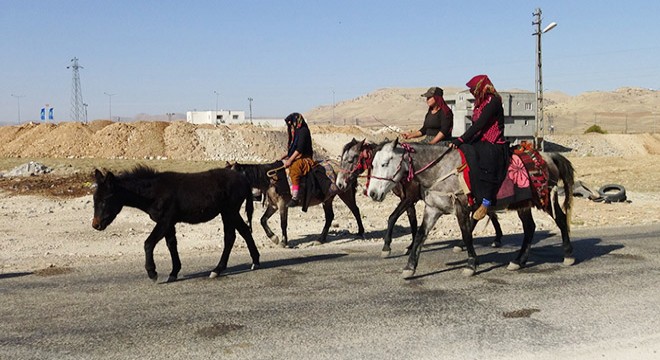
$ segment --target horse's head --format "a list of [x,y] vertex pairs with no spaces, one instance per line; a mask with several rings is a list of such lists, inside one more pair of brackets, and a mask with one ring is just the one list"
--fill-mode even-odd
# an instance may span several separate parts
[[365,157],[364,148],[366,139],[359,141],[354,138],[344,146],[341,156],[340,170],[337,175],[336,183],[340,190],[348,188],[349,184],[355,182],[360,173],[366,170],[365,161]]
[[107,226],[111,224],[123,207],[123,203],[116,192],[117,185],[115,176],[109,171],[104,175],[100,170],[95,170],[96,185],[93,197],[94,203],[94,215],[92,223],[92,227],[97,230],[104,230]]
[[399,139],[395,139],[394,141],[383,145],[374,155],[372,166],[373,170],[367,191],[367,193],[374,201],[383,201],[387,193],[393,189],[398,182],[402,180],[405,173],[408,169],[408,163],[404,156],[404,150],[397,147]]

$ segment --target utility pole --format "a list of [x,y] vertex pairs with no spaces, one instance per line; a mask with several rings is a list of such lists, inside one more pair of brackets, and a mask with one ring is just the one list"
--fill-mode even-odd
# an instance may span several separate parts
[[541,28],[542,20],[542,12],[540,8],[537,8],[533,14],[535,18],[531,25],[535,25],[535,31],[532,35],[537,36],[536,47],[536,94],[537,98],[536,121],[536,125],[534,139],[536,148],[543,150],[544,123],[543,104],[543,94],[542,71],[542,52],[541,40],[542,34],[554,28],[558,24],[554,22],[550,23],[547,27],[542,30]]
[[253,98],[251,97],[248,98],[249,104],[249,114],[250,124],[253,124],[252,111],[252,104]]
[[109,120],[112,121],[112,100],[111,102],[112,96],[117,95],[115,94],[110,94],[106,92],[103,93],[109,97]]
[[80,79],[79,69],[84,68],[78,64],[78,60],[75,56],[72,60],[71,58],[72,65],[68,66],[67,65],[67,69],[71,68],[73,73],[72,83],[71,102],[71,117],[73,121],[82,121],[84,118],[84,109]]
[[11,96],[16,98],[17,99],[18,117],[18,123],[20,126],[21,120],[20,103],[20,98],[25,97],[25,95],[19,95],[11,94]]

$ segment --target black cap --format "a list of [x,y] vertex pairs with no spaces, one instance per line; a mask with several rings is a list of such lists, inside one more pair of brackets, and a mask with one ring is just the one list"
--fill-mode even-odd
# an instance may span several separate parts
[[439,87],[430,87],[425,93],[420,96],[428,98],[430,97],[437,96],[443,96],[443,89]]

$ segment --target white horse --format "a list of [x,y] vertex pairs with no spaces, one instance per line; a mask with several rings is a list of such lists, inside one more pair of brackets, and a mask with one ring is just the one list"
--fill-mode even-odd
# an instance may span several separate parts
[[[373,170],[367,193],[374,201],[382,201],[398,182],[416,180],[420,183],[422,199],[425,205],[422,223],[414,240],[408,262],[403,271],[403,278],[414,277],[422,246],[432,228],[441,215],[455,213],[461,230],[463,240],[468,252],[467,267],[463,274],[470,276],[475,274],[478,263],[473,244],[472,232],[473,226],[468,198],[459,182],[457,169],[462,165],[462,160],[458,151],[453,151],[445,146],[418,144],[400,144],[396,140],[384,145],[374,156],[372,164]],[[542,154],[549,172],[548,186],[551,190],[551,205],[542,209],[553,217],[562,234],[565,265],[572,265],[575,261],[569,235],[569,220],[572,201],[571,191],[574,180],[574,170],[571,163],[564,156],[554,153]],[[535,227],[531,210],[532,206],[542,207],[540,203],[531,199],[510,205],[506,209],[516,209],[523,224],[524,237],[522,246],[515,260],[510,262],[508,270],[516,270],[525,265],[528,258]],[[556,188],[561,179],[565,194],[563,208],[559,203]]]

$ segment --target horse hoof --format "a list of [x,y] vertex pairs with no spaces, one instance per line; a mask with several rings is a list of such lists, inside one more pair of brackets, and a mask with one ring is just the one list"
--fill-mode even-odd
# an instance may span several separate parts
[[452,249],[453,252],[455,253],[459,253],[465,250],[464,249],[462,246],[454,246]]
[[402,273],[403,280],[404,279],[408,279],[413,277],[415,273],[415,270],[404,269]]
[[177,279],[177,277],[175,276],[169,276],[167,280],[167,283],[171,283],[176,281]]
[[391,250],[382,250],[381,253],[381,258],[386,258],[390,256],[391,252]]
[[475,274],[475,270],[474,269],[466,268],[462,271],[463,276],[468,277],[470,277],[474,275]]
[[280,244],[280,241],[278,236],[276,235],[274,235],[270,237],[270,239],[273,243],[277,245],[278,244]]
[[522,268],[521,267],[519,264],[512,262],[511,261],[507,267],[507,270],[512,271],[516,271]]
[[211,278],[212,279],[217,277],[218,275],[218,273],[217,273],[213,271],[212,271],[209,276],[209,278]]
[[255,264],[253,263],[251,267],[251,270],[256,270],[260,268],[261,267],[260,264]]
[[571,257],[566,257],[568,258],[564,258],[563,265],[566,266],[571,266],[575,264],[575,258]]
[[497,241],[493,241],[495,242],[491,243],[491,247],[494,248],[500,248],[502,246],[501,242]]

